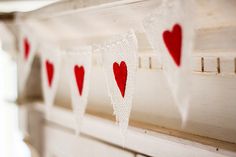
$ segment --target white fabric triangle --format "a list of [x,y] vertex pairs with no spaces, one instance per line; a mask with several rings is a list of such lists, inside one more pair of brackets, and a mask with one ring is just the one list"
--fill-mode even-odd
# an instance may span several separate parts
[[[42,83],[43,95],[46,106],[46,112],[47,116],[50,116],[50,109],[53,105],[55,97],[58,84],[59,81],[60,71],[61,56],[63,52],[58,48],[59,47],[49,45],[51,46],[45,44],[40,50],[41,56],[41,69]],[[49,76],[50,71],[54,71],[50,73],[52,77]]]
[[79,134],[82,123],[82,120],[86,109],[88,97],[90,79],[91,65],[92,55],[91,51],[92,51],[91,47],[80,47],[80,48],[68,50],[66,54],[67,64],[67,70],[70,83],[70,87],[72,104],[74,114],[75,118],[75,126],[76,134]]
[[[101,52],[102,56],[103,65],[106,77],[108,90],[113,106],[114,113],[116,117],[116,121],[118,122],[121,132],[123,136],[128,126],[129,118],[132,105],[132,101],[134,92],[135,81],[137,68],[137,40],[135,35],[133,31],[129,31],[128,33],[122,35],[116,36],[114,38],[100,46],[99,51]],[[122,89],[124,89],[124,83],[126,83],[125,87],[125,91],[122,96]],[[126,82],[125,79],[125,69],[127,69]],[[114,72],[114,66],[117,72]],[[120,88],[118,85],[120,82]],[[120,77],[120,79],[115,77]]]
[[[148,38],[151,44],[154,49],[159,55],[162,62],[164,73],[167,79],[175,101],[177,105],[180,112],[183,124],[184,125],[187,119],[189,103],[191,94],[190,95],[191,77],[191,56],[193,48],[194,22],[194,4],[192,0],[184,0],[180,1],[172,0],[165,0],[153,13],[144,19],[144,25],[146,32]],[[182,36],[182,40],[181,49],[181,53],[180,62],[174,60],[170,53],[170,49],[177,49],[172,46],[178,44],[176,41],[180,33]],[[169,44],[174,41],[174,44]]]
[[18,71],[19,75],[19,92],[21,93],[24,89],[31,70],[32,65],[37,49],[37,47],[38,45],[33,32],[32,31],[28,26],[23,24],[19,24],[18,27],[19,25],[19,50],[20,50],[18,59],[19,65]]

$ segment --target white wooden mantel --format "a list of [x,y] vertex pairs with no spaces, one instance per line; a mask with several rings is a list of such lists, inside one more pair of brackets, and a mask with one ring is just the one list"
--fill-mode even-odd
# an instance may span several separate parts
[[[182,128],[180,122],[180,116],[173,102],[172,97],[168,96],[169,91],[162,73],[162,67],[157,61],[157,56],[151,48],[146,38],[142,24],[142,20],[150,12],[157,9],[162,0],[81,0],[75,1],[59,1],[59,2],[35,11],[24,13],[17,13],[17,21],[24,21],[34,32],[40,41],[45,41],[56,43],[65,48],[83,45],[96,45],[116,34],[127,32],[131,27],[135,30],[139,43],[139,65],[136,91],[134,97],[134,104],[132,110],[130,126],[128,129],[124,148],[118,128],[111,119],[112,110],[105,86],[104,76],[101,75],[102,69],[98,54],[93,54],[93,65],[88,110],[83,123],[81,136],[79,137],[74,134],[73,116],[71,111],[70,98],[66,75],[66,71],[62,67],[60,81],[55,103],[49,118],[44,115],[44,103],[32,102],[25,106],[20,106],[21,116],[21,127],[25,133],[30,135],[32,144],[43,152],[46,157],[95,156],[125,156],[129,157],[133,156],[178,157],[202,156],[209,157],[236,157],[236,99],[235,95],[236,89],[236,0],[196,0],[196,36],[194,40],[195,45],[192,57],[193,63],[192,67],[193,73],[193,88],[192,92],[193,98],[190,109],[190,115],[186,127]],[[40,64],[34,64],[28,81],[32,83],[23,95],[37,95],[40,84],[39,74]],[[23,99],[22,104],[27,104],[27,98]],[[40,56],[38,52],[36,62]]]

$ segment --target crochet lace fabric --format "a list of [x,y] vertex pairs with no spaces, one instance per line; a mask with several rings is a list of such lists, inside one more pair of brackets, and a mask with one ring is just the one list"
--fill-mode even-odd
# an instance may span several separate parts
[[137,68],[137,40],[135,35],[133,31],[129,31],[128,33],[122,35],[116,36],[112,39],[99,46],[97,50],[101,53],[103,65],[106,77],[108,92],[113,106],[114,112],[115,117],[116,115],[116,120],[120,128],[122,134],[124,135],[126,130],[128,126],[129,118],[132,105],[132,101],[134,92],[135,81]]

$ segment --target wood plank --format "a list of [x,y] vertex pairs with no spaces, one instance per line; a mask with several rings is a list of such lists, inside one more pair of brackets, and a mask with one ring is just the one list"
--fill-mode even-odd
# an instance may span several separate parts
[[213,73],[217,73],[217,58],[215,57],[204,57],[204,72]]
[[[113,8],[118,6],[136,3],[148,2],[148,3],[152,0],[101,0],[97,1],[85,0],[74,0],[70,1],[62,1],[34,11],[26,13],[18,13],[19,18],[51,18],[57,16],[61,16],[67,14],[72,14],[79,11],[87,11],[99,9],[104,8],[109,8],[109,7]],[[224,1],[220,0],[198,0],[197,2],[196,0],[197,22],[197,28],[201,28],[218,27],[219,25],[230,26],[236,26],[235,18],[234,13],[235,15],[235,4],[236,2],[233,0]],[[161,0],[159,0],[160,4]]]
[[[145,50],[151,50],[150,45],[148,44],[142,23],[144,17],[145,17],[160,6],[161,0],[122,0],[118,1],[114,0],[103,0],[96,2],[80,0],[78,1],[61,2],[39,10],[28,13],[24,13],[22,18],[20,12],[18,15],[18,20],[26,18],[24,22],[30,25],[39,37],[46,40],[50,40],[58,42],[62,47],[69,47],[73,45],[84,45],[88,44],[90,45],[97,44],[107,39],[116,34],[127,32],[131,28],[135,30],[139,40],[140,52],[145,52]],[[219,0],[212,1],[202,0],[197,2],[197,6],[196,25],[195,52],[204,52],[208,53],[219,52],[226,52],[235,53],[236,48],[234,44],[236,40],[235,36],[236,32],[236,17],[231,15],[236,9],[234,4],[235,0],[230,0],[225,3],[225,1]],[[37,19],[37,16],[46,16],[48,20]],[[65,13],[63,15],[63,8],[65,9]],[[52,15],[54,14],[59,14],[56,16]],[[215,10],[216,7],[219,10]]]
[[226,57],[221,57],[220,60],[220,65],[221,73],[226,74],[226,73],[229,74],[235,74],[235,68],[236,70],[235,62],[235,58],[231,57],[228,57],[224,56]]
[[[230,143],[214,139],[201,136],[183,132],[176,130],[171,129],[155,125],[144,123],[136,120],[130,119],[130,126],[143,129],[145,133],[147,133],[151,131],[155,132],[169,135],[183,139],[184,139],[207,145],[215,147],[217,151],[220,149],[224,149],[232,151],[236,151],[236,144],[232,143]],[[101,113],[94,111],[90,110],[86,112],[89,114],[98,117],[102,117],[100,118],[108,119],[114,122],[115,122],[115,120],[113,116],[107,114]]]
[[[197,136],[195,138],[199,141],[208,141],[210,145],[203,144],[196,141],[188,140],[176,137],[173,130],[169,130],[167,135],[167,129],[163,128],[157,128],[160,130],[156,132],[153,130],[143,129],[135,127],[129,127],[126,136],[125,144],[125,148],[132,150],[138,153],[145,154],[151,156],[183,156],[192,156],[195,154],[199,154],[202,156],[217,156],[221,157],[226,156],[236,156],[235,148],[236,150],[235,144],[232,144],[225,142]],[[121,137],[119,130],[116,125],[112,122],[108,120],[90,115],[86,114],[82,127],[82,134],[85,134],[106,142],[120,146],[123,146],[122,142]],[[73,129],[73,123],[72,125],[73,117],[72,112],[67,110],[54,107],[52,110],[50,118],[45,117],[47,121],[52,122],[67,128]],[[37,110],[44,110],[43,104],[39,104],[35,106]],[[178,132],[181,134],[188,137],[195,137],[193,135]],[[138,123],[131,122],[131,125],[140,125],[139,121]],[[99,113],[100,117],[105,117],[106,115],[100,115]],[[64,117],[63,122],[60,117]],[[212,144],[216,144],[218,146],[212,146]]]
[[123,149],[123,150],[112,146],[92,139],[88,137],[80,136],[76,136],[72,133],[53,127],[49,125],[45,125],[43,129],[44,129],[44,142],[43,144],[45,153],[43,154],[49,154],[53,156],[60,157],[75,157],[79,156],[86,157],[94,157],[92,156],[101,157],[107,156],[118,157],[134,157],[134,154]]

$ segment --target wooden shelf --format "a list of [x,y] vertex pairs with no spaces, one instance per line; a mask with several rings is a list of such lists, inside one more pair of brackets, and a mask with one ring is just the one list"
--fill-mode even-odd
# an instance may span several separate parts
[[[207,157],[212,156],[217,157],[236,156],[236,144],[190,134],[182,132],[143,123],[131,120],[125,139],[124,147],[129,150],[139,153],[144,154],[151,156],[165,156],[169,157],[178,156],[186,157],[189,156],[193,156],[197,154],[203,157],[205,156]],[[118,126],[114,122],[110,116],[90,111],[88,112],[90,113],[85,115],[83,123],[81,130],[81,134],[92,137],[100,141],[102,141],[122,148],[123,144],[122,135],[120,134]],[[70,130],[74,130],[74,123],[73,114],[70,110],[57,107],[53,107],[51,111],[50,116],[46,117],[45,114],[45,108],[44,104],[40,103],[29,104],[34,106],[31,106],[30,112],[38,111],[42,114],[42,118],[46,120],[43,125],[57,125],[61,127],[65,132],[66,128]],[[68,131],[72,134],[75,132]]]
[[[125,32],[131,28],[134,28],[139,44],[138,56],[139,62],[139,69],[137,73],[137,87],[135,92],[130,124],[127,134],[125,146],[127,149],[140,154],[145,154],[151,156],[182,156],[212,156],[216,157],[231,156],[236,156],[236,128],[235,121],[236,117],[235,113],[236,65],[236,48],[235,43],[236,31],[235,0],[230,0],[226,2],[219,0],[203,0],[197,1],[196,9],[197,13],[196,18],[196,37],[194,41],[194,50],[192,55],[193,63],[192,69],[193,73],[193,89],[191,92],[193,99],[190,106],[190,116],[188,120],[189,124],[186,128],[180,128],[180,116],[169,93],[162,71],[162,67],[157,61],[157,54],[154,53],[147,40],[142,23],[144,17],[157,8],[161,4],[161,0],[101,0],[97,1],[79,0],[72,0],[70,1],[62,1],[38,10],[26,13],[17,13],[17,20],[22,21],[31,28],[40,41],[44,41],[55,42],[63,48],[82,45],[94,45],[99,44],[114,35]],[[93,64],[91,80],[91,86],[89,98],[88,113],[85,117],[82,129],[82,133],[104,142],[121,147],[122,147],[119,130],[112,120],[113,118],[110,114],[112,110],[105,86],[105,79],[102,73],[101,63],[98,54],[93,53]],[[48,122],[49,128],[56,124],[73,135],[74,126],[72,112],[66,109],[71,108],[67,76],[59,81],[59,85],[55,101],[58,107],[53,107],[51,117],[42,117]],[[36,58],[31,73],[28,86],[30,91],[34,90],[36,96],[41,96],[40,77],[40,65],[39,58]],[[32,102],[32,110],[44,113],[44,104]],[[66,76],[66,71],[62,69],[61,76]],[[40,57],[42,52],[38,52],[36,57]],[[52,130],[48,129],[51,132],[57,132]]]

